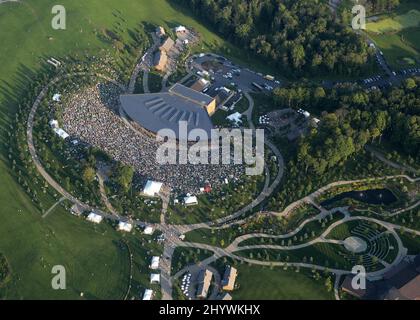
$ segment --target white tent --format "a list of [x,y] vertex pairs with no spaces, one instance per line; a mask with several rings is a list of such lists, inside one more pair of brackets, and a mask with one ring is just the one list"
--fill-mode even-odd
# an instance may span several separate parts
[[154,227],[148,226],[146,228],[145,226],[144,233],[144,234],[149,235],[153,234],[154,229],[152,228]]
[[57,94],[54,94],[52,99],[54,100],[52,101],[59,102],[60,102],[61,98],[61,94],[56,93]]
[[151,274],[150,277],[150,283],[160,283],[160,274]]
[[131,232],[133,227],[133,225],[127,222],[124,222],[120,221],[118,225],[118,230],[120,231]]
[[160,191],[161,188],[163,184],[164,183],[148,180],[144,188],[144,194],[149,196],[153,196],[157,195]]
[[184,204],[187,205],[196,205],[198,204],[198,200],[196,196],[186,196],[188,197],[184,197]]
[[186,27],[185,27],[181,25],[175,28],[175,32],[178,32],[176,33],[181,32],[185,32],[187,31]]
[[238,112],[236,112],[232,114],[227,117],[227,119],[231,121],[236,123],[237,124],[243,121],[241,121],[242,114]]
[[58,128],[59,123],[58,122],[57,120],[53,119],[52,118],[49,123],[52,128]]
[[157,269],[159,268],[159,264],[160,258],[158,256],[154,256],[153,255],[152,260],[150,267],[152,269]]
[[151,300],[153,295],[153,290],[150,289],[146,289],[143,296],[143,300]]
[[87,220],[92,222],[95,223],[99,224],[103,219],[103,217],[99,215],[92,212],[88,215]]
[[65,140],[66,139],[69,137],[69,134],[62,129],[60,128],[53,128],[54,132],[61,138]]

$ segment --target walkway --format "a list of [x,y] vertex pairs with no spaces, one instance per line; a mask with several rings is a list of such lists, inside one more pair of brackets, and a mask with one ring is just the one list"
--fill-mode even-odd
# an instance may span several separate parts
[[107,174],[105,173],[106,169],[100,164],[97,169],[97,175],[100,193],[102,202],[104,203],[108,211],[112,214],[116,216],[118,216],[118,214],[110,202],[108,197],[106,193],[104,182],[105,182],[107,178]]
[[[347,221],[356,220],[367,220],[376,222],[388,229],[390,233],[397,237],[399,252],[397,257],[390,267],[403,256],[402,243],[394,229],[399,229],[403,227],[365,217],[351,217],[347,215],[339,221],[334,223],[325,230],[321,236],[303,244],[288,247],[272,245],[261,245],[238,247],[239,242],[254,236],[266,237],[274,235],[255,234],[238,237],[225,249],[205,244],[182,242],[179,236],[197,228],[212,228],[212,226],[219,225],[215,228],[226,228],[239,221],[235,219],[251,211],[271,195],[280,183],[284,172],[284,161],[280,152],[272,142],[266,139],[265,143],[277,158],[278,164],[278,170],[275,180],[270,184],[270,173],[266,170],[265,184],[261,193],[250,204],[230,215],[211,222],[188,225],[167,225],[164,218],[166,210],[165,204],[162,209],[161,223],[152,225],[164,233],[165,240],[163,256],[161,267],[161,280],[162,296],[164,300],[172,299],[172,283],[171,270],[172,256],[176,247],[193,247],[214,251],[213,256],[201,262],[201,265],[208,265],[221,257],[226,256],[246,262],[254,264],[272,266],[281,266],[285,265],[312,268],[320,270],[327,270],[328,268],[311,264],[261,261],[238,256],[234,252],[242,250],[259,248],[266,249],[292,250],[308,246],[314,243],[326,241],[324,237],[334,227]],[[41,90],[32,107],[28,118],[27,129],[27,144],[35,166],[41,176],[61,195],[63,200],[67,199],[87,211],[92,211],[106,218],[117,221],[124,221],[128,219],[118,215],[114,210],[109,210],[114,214],[109,214],[82,202],[62,188],[48,173],[43,167],[35,148],[33,138],[33,127],[35,115],[38,107],[51,87],[62,80],[71,77],[89,75],[86,71],[71,74],[61,75],[53,79]],[[128,86],[128,92],[133,93],[140,70],[144,71],[143,81],[144,93],[149,92],[148,83],[148,73],[151,65],[152,53],[160,42],[156,37],[152,35],[154,43],[135,67]],[[337,181],[321,188],[309,195],[291,204],[285,210],[275,215],[286,215],[302,203],[315,203],[316,198],[331,187],[352,183],[372,180],[377,178],[348,181]],[[249,103],[249,107],[245,113],[251,130],[255,128],[252,119],[254,102],[248,91],[243,92]],[[414,179],[405,175],[398,175],[380,178],[382,179],[405,178],[412,182],[418,181],[419,178]],[[118,86],[125,92],[125,87],[114,80],[99,74],[95,75]],[[338,275],[347,274],[349,270],[328,269]],[[310,222],[312,218],[305,221],[293,232],[297,233],[306,223]],[[329,212],[320,206],[321,211],[318,217],[325,216]],[[135,219],[134,224],[142,226],[147,224]],[[407,231],[420,234],[417,230],[409,230]],[[112,207],[109,202],[106,208],[110,209]],[[127,122],[122,111],[121,117]],[[283,237],[286,235],[276,235],[275,237]],[[55,204],[44,216],[54,208]],[[103,177],[101,184],[103,189]],[[168,201],[164,201],[167,207]]]
[[153,54],[154,52],[160,44],[160,40],[154,33],[150,33],[153,41],[153,45],[149,48],[136,65],[130,78],[128,89],[128,93],[133,93],[135,89],[135,85],[140,71],[144,71],[143,80],[143,87],[144,93],[150,93],[148,82],[148,76],[149,70],[153,65]]
[[416,175],[418,175],[420,171],[410,166],[397,163],[393,161],[386,158],[386,156],[374,148],[370,146],[365,146],[365,149],[368,151],[378,159],[389,166],[394,168],[413,173]]
[[320,188],[309,195],[290,204],[281,212],[269,212],[272,214],[278,216],[287,216],[296,208],[304,204],[316,204],[315,200],[325,192],[330,189],[334,187],[350,184],[366,182],[378,180],[389,179],[402,178],[406,179],[411,182],[416,182],[420,180],[420,178],[412,178],[406,175],[393,175],[391,176],[387,176],[371,178],[361,179],[344,181],[346,180],[338,181],[334,182]]
[[60,199],[47,210],[42,217],[43,218],[45,219],[55,208],[57,206],[66,199],[65,197],[61,197]]

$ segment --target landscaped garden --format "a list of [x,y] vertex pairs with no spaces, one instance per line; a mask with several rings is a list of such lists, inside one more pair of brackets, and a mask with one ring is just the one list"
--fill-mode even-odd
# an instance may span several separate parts
[[198,263],[203,260],[213,255],[212,251],[197,248],[183,247],[177,247],[174,252],[172,259],[172,267],[171,274],[174,275],[183,268],[191,264]]
[[182,203],[182,199],[178,204],[171,203],[168,209],[167,219],[172,224],[190,224],[211,221],[230,215],[252,202],[259,194],[263,188],[265,180],[265,175],[251,176],[244,175],[239,181],[234,181],[223,185],[219,188],[214,188],[211,193],[197,195],[198,205],[186,206]]
[[230,225],[229,228],[197,229],[186,234],[185,241],[193,242],[206,243],[216,246],[225,247],[229,245],[234,239],[242,235],[252,233],[263,233],[275,235],[278,234],[282,234],[293,231],[301,223],[305,220],[319,213],[319,211],[310,205],[304,205],[298,208],[297,208],[287,217],[279,217],[272,215],[258,214],[242,223]]

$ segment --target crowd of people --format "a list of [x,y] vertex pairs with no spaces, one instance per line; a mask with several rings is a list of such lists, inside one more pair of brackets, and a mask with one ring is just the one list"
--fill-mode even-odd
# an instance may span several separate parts
[[226,178],[230,181],[239,179],[244,173],[244,166],[231,164],[208,165],[204,164],[159,164],[156,159],[157,150],[160,144],[156,139],[141,132],[128,125],[119,115],[119,97],[121,89],[112,84],[99,84],[72,94],[63,105],[62,116],[63,127],[72,137],[102,150],[111,156],[114,160],[119,161],[126,165],[132,166],[143,184],[147,179],[162,182],[174,190],[187,193],[197,193],[207,181],[215,187],[224,183]]

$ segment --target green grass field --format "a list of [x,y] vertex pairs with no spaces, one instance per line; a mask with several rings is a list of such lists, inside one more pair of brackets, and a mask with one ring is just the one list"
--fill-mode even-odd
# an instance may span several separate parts
[[[240,50],[234,48],[189,16],[171,5],[168,1],[162,0],[117,0],[86,1],[80,0],[67,1],[65,5],[67,13],[67,29],[58,31],[51,28],[51,9],[57,2],[50,0],[28,1],[24,0],[19,3],[5,3],[0,5],[0,143],[0,219],[0,251],[6,258],[11,268],[11,277],[5,286],[0,289],[0,299],[42,299],[70,299],[80,298],[80,291],[85,292],[84,298],[121,299],[127,290],[129,261],[127,253],[118,248],[117,243],[122,236],[109,227],[103,226],[97,228],[69,215],[64,209],[57,207],[48,218],[44,219],[12,176],[6,163],[6,149],[3,144],[8,140],[6,129],[17,108],[19,99],[32,75],[40,70],[41,62],[51,56],[58,58],[68,55],[75,57],[85,54],[95,55],[104,50],[114,51],[110,44],[101,40],[99,36],[104,30],[118,30],[125,41],[130,41],[129,31],[134,31],[140,23],[159,25],[169,28],[181,24],[192,27],[201,33],[205,40],[199,49],[218,51],[239,58],[244,57]],[[57,291],[51,289],[51,266],[57,264],[65,265],[67,271],[67,290]],[[135,257],[140,263],[147,264],[144,251],[137,249]],[[138,284],[146,283],[148,273],[136,275]],[[46,206],[56,202],[52,199],[45,199]]]
[[[301,268],[299,273],[292,268],[285,270],[280,267],[276,267],[272,268],[254,265],[249,265],[245,263],[235,263],[234,267],[238,269],[238,273],[237,284],[240,286],[231,293],[233,300],[248,300],[252,299],[269,300],[298,300],[302,299],[317,300],[330,300],[334,299],[333,292],[328,292],[324,284],[324,279],[315,280],[312,276],[310,270]],[[232,264],[231,258],[224,262],[223,259],[219,259],[213,265],[222,273],[226,264]]]
[[375,22],[371,22],[367,23],[366,27],[369,32],[380,33],[380,34],[400,31],[404,29],[416,27],[420,24],[420,11],[413,9],[404,14],[398,15],[394,17],[389,17]]
[[383,52],[389,64],[396,69],[403,69],[420,63],[420,45],[419,41],[420,33],[420,3],[412,0],[407,0],[402,2],[398,9],[393,13],[379,16],[379,20],[374,22],[370,22],[366,24],[368,34],[376,44]]
[[329,300],[333,299],[333,294],[327,291],[322,282],[308,277],[309,272],[305,272],[298,273],[291,270],[285,270],[278,268],[272,269],[255,266],[240,265],[238,268],[238,283],[242,284],[240,288],[232,293],[234,300],[249,299],[266,299],[273,300],[277,299],[294,300],[304,299],[315,300]]

